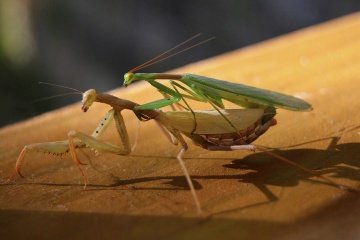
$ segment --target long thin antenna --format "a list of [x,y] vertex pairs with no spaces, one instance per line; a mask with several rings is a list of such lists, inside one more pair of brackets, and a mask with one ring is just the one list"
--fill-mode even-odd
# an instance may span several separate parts
[[135,67],[128,72],[133,72],[138,70],[142,68],[143,68],[144,65],[147,65],[159,59],[165,55],[177,49],[185,44],[202,35],[202,33],[199,33],[189,38],[173,47],[158,55],[145,62],[140,65]]
[[176,50],[198,37],[202,35],[202,33],[199,33],[175,46],[170,49],[151,59],[138,66],[133,68],[134,69],[129,70],[129,72],[134,72],[144,68],[155,64],[165,60],[176,55],[181,53],[198,46],[203,44],[214,39],[216,37],[212,37],[205,40],[192,45],[176,52],[173,52]]
[[209,38],[205,40],[193,45],[179,51],[169,55],[165,57],[153,62],[149,64],[145,65],[138,69],[136,69],[136,71],[150,66],[163,61],[174,56],[186,51],[187,51],[193,48],[203,44],[214,39],[216,37],[213,37]]
[[41,102],[42,101],[51,99],[55,98],[60,97],[71,95],[77,95],[81,94],[79,95],[83,94],[79,92],[69,92],[71,93],[66,93],[50,96],[37,99],[32,102],[33,103]]
[[38,82],[39,84],[43,84],[51,86],[58,87],[66,89],[72,90],[78,93],[83,94],[83,92],[77,89],[65,86],[52,83],[46,82]]

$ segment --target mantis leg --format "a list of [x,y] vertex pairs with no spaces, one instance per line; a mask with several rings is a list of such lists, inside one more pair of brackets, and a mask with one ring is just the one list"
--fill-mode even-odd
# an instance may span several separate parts
[[172,86],[176,85],[177,86],[190,94],[191,95],[182,94],[154,80],[148,80],[149,83],[157,89],[164,95],[164,94],[168,96],[169,96],[169,98],[163,99],[158,100],[138,106],[135,107],[135,110],[151,110],[160,108],[174,104],[174,103],[178,103],[182,98],[183,97],[199,101],[205,102],[208,101],[201,96],[194,92],[192,92],[184,87],[172,81],[171,82]]
[[235,131],[236,133],[240,132],[238,130],[228,118],[221,112],[215,104],[210,101],[209,102],[213,107],[224,119]]
[[87,182],[86,176],[81,168],[76,152],[76,148],[74,142],[76,140],[78,140],[84,144],[88,147],[97,150],[95,151],[107,152],[119,155],[128,155],[131,151],[131,147],[128,135],[127,129],[122,116],[120,112],[112,110],[108,111],[113,114],[117,130],[122,142],[123,146],[119,146],[97,139],[98,136],[103,133],[106,128],[110,122],[111,118],[105,117],[104,119],[107,123],[101,122],[99,125],[92,135],[92,136],[73,130],[68,133],[69,150],[72,158],[77,165],[81,173],[84,180],[84,188],[86,188]]
[[[176,103],[170,105],[170,106],[172,110],[172,111],[176,111],[181,110],[185,107],[183,106],[178,102]],[[162,95],[163,95],[164,99],[168,99],[170,96],[167,94],[163,92],[159,91]]]
[[[69,142],[65,140],[66,141],[60,141],[41,143],[36,143],[27,145],[24,147],[19,155],[15,164],[15,167],[13,172],[8,179],[8,183],[9,182],[17,175],[21,176],[19,177],[24,177],[21,172],[21,168],[25,157],[28,152],[41,152],[56,155],[62,155],[68,152],[68,148]],[[77,141],[76,141],[72,144],[77,148],[79,148],[84,146],[83,144]]]
[[[24,147],[19,156],[16,162],[13,174],[9,177],[8,181],[11,181],[17,174],[23,177],[20,171],[25,155],[30,151],[47,153],[57,155],[61,155],[70,152],[71,157],[76,164],[84,180],[84,188],[87,186],[87,180],[85,174],[81,167],[81,163],[78,158],[76,152],[76,148],[92,148],[98,151],[103,151],[121,155],[126,155],[130,153],[131,149],[129,139],[124,121],[121,114],[111,109],[104,117],[91,136],[74,130],[68,132],[68,140],[62,141],[30,144]],[[122,142],[124,146],[119,146],[96,139],[103,134],[106,128],[113,119],[115,120],[116,126]]]
[[[196,88],[192,89],[196,92],[193,92],[181,85],[174,81],[169,82],[175,90],[181,97],[191,112],[192,112],[194,120],[194,127],[191,133],[192,135],[195,131],[197,126],[197,124],[194,111],[191,108],[184,98],[187,98],[203,102],[207,102],[221,115],[224,119],[235,131],[236,132],[238,132],[238,130],[232,123],[218,108],[219,107],[224,108],[224,106],[221,99],[217,96],[208,96],[205,94],[200,90]],[[177,87],[178,87],[190,94],[192,96],[182,94],[181,95],[177,89]]]
[[171,105],[180,101],[181,100],[181,96],[180,94],[164,85],[153,80],[151,81],[149,81],[149,83],[160,91],[166,94],[171,97],[166,99],[162,99],[158,100],[152,102],[137,106],[133,109],[138,110],[151,110],[160,108]]
[[178,83],[174,81],[170,81],[170,83],[174,89],[177,87],[181,89],[191,95],[182,94],[183,97],[186,98],[191,99],[197,101],[203,102],[207,102],[207,99],[204,98],[203,95],[200,94],[200,95],[196,92],[194,92],[186,88]]
[[160,108],[174,104],[179,102],[181,99],[186,98],[202,102],[206,102],[210,100],[219,106],[223,108],[224,107],[222,102],[220,98],[208,99],[210,98],[204,98],[202,94],[194,89],[193,90],[195,91],[192,91],[183,86],[176,82],[170,80],[171,85],[175,90],[175,86],[178,87],[184,91],[189,94],[187,94],[179,93],[179,92],[168,87],[152,79],[148,79],[147,81],[154,87],[160,91],[160,92],[167,98],[158,100],[138,106],[135,107],[135,110],[151,110]]
[[188,148],[186,143],[179,131],[172,131],[172,133],[179,141],[182,145],[182,147],[180,151],[177,156],[177,159],[183,172],[188,184],[195,203],[197,210],[198,213],[200,214],[202,211],[201,206],[199,201],[193,184],[190,176],[184,162],[182,158],[183,155],[187,149]]
[[[194,125],[192,130],[190,134],[192,135],[196,130],[197,126],[197,122],[195,113],[191,107],[190,106],[185,99],[183,95],[181,95],[181,97],[183,101],[186,105],[188,110],[192,113],[194,122]],[[180,94],[177,88],[177,86],[179,86],[183,89],[184,89],[183,87],[175,82],[172,81],[170,82],[175,91]]]
[[174,145],[178,145],[178,141],[176,137],[174,137],[174,135],[168,131],[166,127],[163,126],[160,122],[156,121],[155,121],[157,125],[164,134],[169,141]]
[[[195,132],[197,124],[195,117],[194,111],[191,108],[187,103],[184,98],[187,98],[203,102],[207,102],[221,115],[224,119],[235,131],[236,132],[238,132],[238,130],[232,123],[217,107],[224,108],[224,104],[222,102],[221,98],[215,95],[211,96],[212,95],[209,96],[200,90],[196,88],[193,88],[193,92],[178,83],[174,81],[169,82],[175,90],[182,98],[185,103],[193,115],[195,124],[194,123],[194,128],[191,133],[192,134]],[[192,96],[181,94],[180,94],[176,88],[177,87],[178,87],[190,94]]]

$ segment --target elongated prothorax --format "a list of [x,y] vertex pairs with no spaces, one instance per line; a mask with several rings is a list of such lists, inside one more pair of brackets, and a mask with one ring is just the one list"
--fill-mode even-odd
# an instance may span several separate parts
[[178,74],[174,74],[158,73],[135,73],[129,72],[124,75],[124,84],[123,84],[125,87],[131,84],[133,81],[146,80],[165,79],[178,80],[182,78],[182,75]]

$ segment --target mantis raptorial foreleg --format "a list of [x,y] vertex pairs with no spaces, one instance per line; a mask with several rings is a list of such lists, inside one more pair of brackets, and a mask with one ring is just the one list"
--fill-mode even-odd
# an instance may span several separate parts
[[[175,104],[171,104],[170,106],[173,111],[183,110],[183,109],[187,110],[186,108],[179,103],[173,103]],[[158,92],[163,95],[164,99],[168,99],[170,96],[167,94],[161,91]]]
[[156,109],[167,106],[171,105],[180,101],[182,96],[175,91],[167,87],[166,86],[155,81],[150,81],[150,84],[161,91],[161,92],[166,94],[167,95],[171,97],[163,99],[162,99],[148,103],[141,105],[135,107],[135,110],[143,110]]
[[[199,89],[193,87],[192,91],[179,84],[174,81],[170,81],[170,85],[174,88],[172,89],[154,80],[149,81],[149,83],[156,88],[163,94],[166,98],[138,106],[137,105],[136,109],[150,109],[155,107],[157,108],[178,103],[182,99],[187,106],[188,110],[192,112],[194,119],[194,127],[192,133],[194,133],[196,129],[197,124],[194,112],[191,108],[187,103],[185,99],[186,98],[198,101],[209,102],[212,107],[221,114],[226,122],[231,125],[236,133],[238,131],[235,126],[231,122],[230,120],[219,111],[218,107],[224,108],[221,98],[215,95],[209,96],[205,94]],[[191,95],[189,95],[180,93],[177,88],[179,88]],[[166,96],[171,96],[167,98]]]
[[[23,148],[19,155],[16,162],[14,171],[12,175],[10,176],[9,180],[10,180],[18,174],[19,176],[23,177],[20,170],[25,156],[28,152],[40,152],[52,154],[57,155],[61,155],[67,153],[68,151],[69,142],[67,140],[63,141],[59,141],[43,143],[38,143],[27,145]],[[78,142],[74,142],[74,144],[77,148],[82,146],[82,144]]]
[[[152,102],[140,105],[135,107],[136,110],[151,110],[160,108],[177,103],[178,102],[184,97],[198,101],[200,101],[205,102],[203,98],[200,97],[188,90],[185,90],[190,93],[191,93],[191,95],[181,94],[177,91],[170,88],[154,80],[152,80],[148,82],[156,88],[161,92],[166,94],[171,97],[169,97],[169,98],[157,100]],[[174,84],[172,81],[172,86],[176,85],[177,86],[181,86],[182,89],[186,89],[185,88],[178,84]]]
[[[42,152],[57,155],[61,155],[70,152],[71,158],[76,164],[82,175],[84,182],[84,188],[87,184],[86,176],[80,165],[82,165],[77,156],[76,149],[79,148],[91,148],[97,151],[108,152],[120,155],[128,155],[131,151],[131,147],[126,127],[122,116],[120,112],[112,109],[107,112],[102,120],[94,131],[91,136],[74,130],[69,131],[68,136],[68,140],[62,141],[30,144],[24,147],[19,156],[16,162],[14,171],[9,180],[13,179],[18,174],[23,177],[20,170],[25,157],[28,152]],[[117,130],[123,146],[118,146],[98,139],[103,133],[114,118]]]

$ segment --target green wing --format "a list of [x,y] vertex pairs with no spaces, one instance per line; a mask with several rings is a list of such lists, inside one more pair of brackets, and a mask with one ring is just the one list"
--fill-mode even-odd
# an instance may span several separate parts
[[288,95],[268,90],[253,87],[242,84],[234,83],[229,82],[206,77],[192,74],[184,74],[180,80],[191,87],[195,87],[201,91],[209,96],[217,96],[234,103],[243,106],[251,106],[251,104],[255,104],[265,106],[273,106],[273,107],[296,111],[307,111],[312,110],[311,105],[301,99]]

